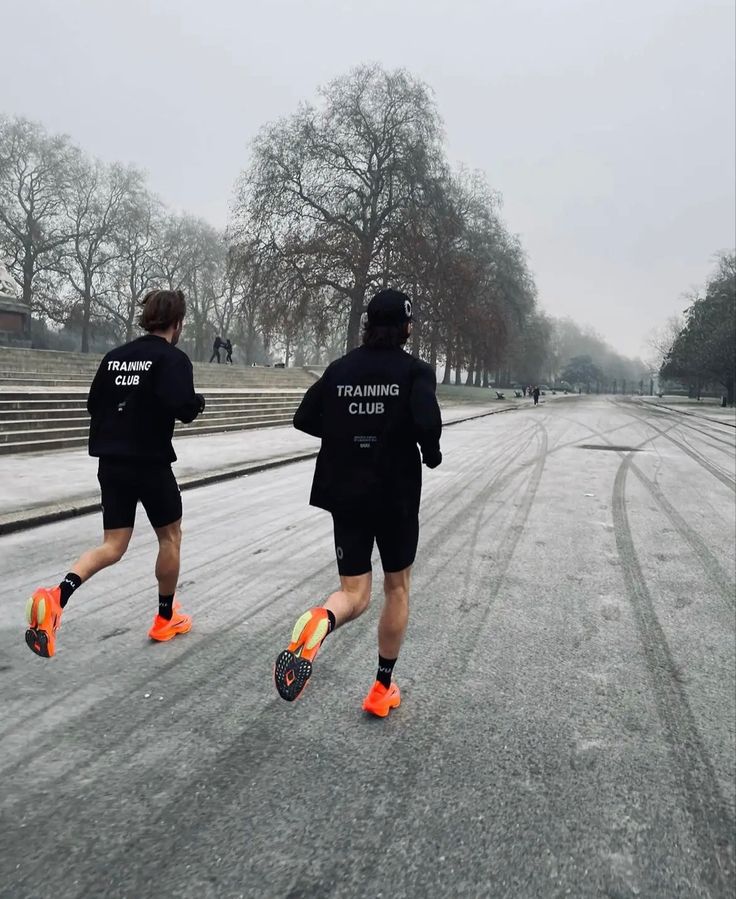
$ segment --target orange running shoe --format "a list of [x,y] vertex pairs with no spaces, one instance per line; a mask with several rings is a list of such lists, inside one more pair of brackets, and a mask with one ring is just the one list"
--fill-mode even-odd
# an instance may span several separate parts
[[401,701],[400,691],[397,684],[392,682],[389,688],[387,688],[377,680],[372,686],[363,703],[363,710],[376,716],[383,717],[388,716],[390,710],[399,706]]
[[62,610],[60,603],[60,587],[37,589],[26,604],[26,617],[28,625],[25,636],[26,643],[33,652],[42,657],[49,658],[55,654],[55,635],[60,626]]
[[277,658],[274,671],[274,680],[280,696],[287,701],[293,701],[302,693],[312,672],[312,664],[329,630],[329,619],[326,608],[316,607],[304,613],[297,621],[292,632],[291,642],[286,650],[282,651]]
[[178,634],[183,634],[189,631],[192,625],[192,620],[191,616],[184,614],[180,611],[180,604],[176,601],[173,605],[173,612],[171,620],[166,619],[158,614],[155,616],[153,624],[148,634],[151,639],[158,642],[164,642],[170,640]]

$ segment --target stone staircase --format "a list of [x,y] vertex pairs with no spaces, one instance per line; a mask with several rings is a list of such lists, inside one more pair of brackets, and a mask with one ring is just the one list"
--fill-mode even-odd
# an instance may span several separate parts
[[[86,409],[87,391],[101,357],[59,352],[0,348],[0,454],[68,449],[86,446],[89,419]],[[190,425],[177,424],[176,433],[181,436],[213,434],[236,430],[289,424],[305,390],[315,381],[315,376],[302,369],[241,368],[232,366],[195,364],[195,385],[207,398],[206,412]]]
[[[0,389],[19,387],[66,387],[87,389],[101,361],[101,355],[0,347]],[[259,366],[255,367],[234,366],[219,364],[194,363],[195,384],[203,392],[210,388],[306,389],[315,380],[316,376],[301,368],[277,369]]]

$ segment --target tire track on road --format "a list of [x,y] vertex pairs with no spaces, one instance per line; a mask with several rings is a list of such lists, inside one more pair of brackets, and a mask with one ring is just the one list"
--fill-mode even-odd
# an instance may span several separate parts
[[647,477],[633,461],[630,466],[632,472],[646,489],[665,514],[683,540],[691,546],[707,577],[718,590],[727,606],[732,609],[736,607],[735,586],[728,574],[702,538],[687,522],[673,506],[666,497],[658,484]]
[[[634,401],[640,409],[650,411],[661,416],[672,418],[678,416],[682,426],[697,430],[715,439],[714,434],[720,437],[728,437],[727,441],[731,447],[736,436],[733,431],[736,426],[724,421],[719,421],[691,412],[653,405],[639,401]],[[702,426],[698,428],[683,419],[694,419]]]
[[683,687],[644,577],[635,547],[627,513],[625,496],[626,480],[633,457],[629,454],[623,459],[614,483],[612,502],[615,539],[627,593],[636,624],[640,646],[649,675],[656,705],[690,818],[695,839],[700,851],[704,875],[709,885],[718,888],[718,896],[727,896],[733,885],[734,865],[734,819],[724,798]]
[[[274,750],[269,740],[271,726],[269,716],[281,702],[275,698],[249,716],[247,727],[218,754],[216,767],[209,761],[200,773],[207,784],[208,795],[218,797],[200,808],[199,827],[219,817],[232,801],[232,769],[241,770],[245,761],[249,770],[258,771],[264,763],[271,763],[270,753]],[[129,850],[135,850],[134,858],[147,857],[155,850],[156,842],[155,835],[168,819],[177,818],[177,809],[182,812],[187,806],[187,798],[176,791],[174,801],[167,804],[163,810],[155,812],[151,820],[127,842],[125,850],[119,854],[113,853],[115,863],[124,864],[124,859],[130,855]],[[138,748],[132,731],[122,735],[118,729],[114,735],[117,751],[116,764],[123,767],[134,757]],[[175,701],[184,701],[191,690],[196,690],[201,685],[194,680],[183,689]],[[300,716],[295,733],[309,730],[309,720]],[[85,765],[88,777],[94,765],[101,760],[103,754],[99,753]],[[355,642],[366,642],[368,635],[355,630]],[[135,729],[143,732],[146,726],[139,713]],[[76,795],[78,787],[73,784],[68,786],[70,799]],[[503,481],[509,483],[511,474],[519,477],[518,469],[511,473],[506,472]],[[481,490],[493,492],[499,485],[486,484]],[[440,569],[444,564],[442,558],[437,558],[434,568]],[[230,664],[230,658],[219,658],[220,663],[226,667]],[[433,574],[426,570],[427,580],[431,583]],[[463,471],[462,476],[467,479],[468,471]],[[208,675],[205,671],[201,680],[206,680]],[[518,459],[519,447],[513,455]],[[150,723],[154,716],[146,716]],[[498,479],[497,471],[492,478]],[[463,509],[456,514],[463,515]],[[444,530],[444,524],[437,530]],[[331,560],[327,567],[332,568]]]
[[[736,493],[736,479],[729,476],[721,468],[710,461],[706,457],[675,438],[667,431],[663,431],[650,422],[647,418],[627,409],[622,409],[623,413],[644,423],[658,434],[671,442],[731,490]],[[625,404],[613,401],[615,405],[621,407]]]
[[[734,594],[734,584],[729,575],[703,539],[687,522],[669,501],[659,485],[651,479],[632,461],[630,465],[631,470],[659,506],[682,539],[690,546],[711,582],[718,590],[726,605],[732,609],[736,606],[736,598]],[[612,432],[602,432],[589,428],[591,433],[609,445],[613,445],[607,435]],[[648,439],[637,446],[638,450],[652,441]],[[618,450],[619,457],[624,459],[626,454]]]
[[[453,643],[462,650],[461,672],[466,670],[472,659],[474,648],[482,638],[482,625],[491,613],[493,601],[498,595],[520,539],[540,482],[546,456],[547,436],[541,424],[534,429],[537,436],[541,433],[541,450],[535,456],[536,462],[534,471],[530,477],[518,469],[500,476],[496,474],[456,512],[453,518],[460,520],[466,518],[468,509],[511,482],[514,477],[522,476],[524,496],[498,549],[502,562],[491,588],[490,594],[479,615],[464,617],[458,621]],[[205,826],[210,819],[220,817],[233,800],[231,768],[242,765],[245,759],[258,770],[258,765],[271,760],[262,743],[267,743],[268,729],[263,730],[262,720],[275,705],[269,702],[248,725],[248,735],[258,734],[259,739],[244,740],[242,734],[219,753],[216,768],[207,766],[207,786],[211,801],[199,810],[198,826]],[[176,797],[172,803],[133,838],[113,860],[116,864],[129,856],[135,857],[155,851],[155,835],[165,820],[176,819],[176,806],[186,805],[186,797]],[[370,638],[367,633],[356,629],[352,635],[351,645],[343,645],[342,662],[346,664],[347,654]],[[422,769],[423,762],[421,754],[413,756],[409,771],[402,771],[402,784],[407,775],[416,779]],[[431,739],[432,721],[442,715],[438,709],[428,718],[427,739]],[[308,733],[309,720],[301,717],[296,724],[296,736],[303,727]],[[437,654],[453,653],[446,643],[437,644]],[[446,521],[434,539],[446,541]],[[443,560],[437,559],[435,568],[443,567]],[[468,630],[475,635],[468,644],[467,639]],[[425,571],[426,575],[431,583],[431,571]]]
[[[525,444],[520,448],[517,436],[500,444],[498,452],[490,461],[491,476],[481,489],[480,494],[483,498],[482,509],[486,498],[507,484],[514,473],[504,470],[507,463],[524,452],[530,444],[539,425],[533,421],[533,430]],[[335,566],[331,559],[295,584],[289,584],[229,620],[229,629],[234,629],[306,586],[319,580]],[[450,503],[460,500],[460,508],[422,546],[423,552],[431,554],[431,547],[446,539],[445,532],[457,522],[466,518],[470,509],[478,502],[479,494],[465,494],[457,489],[454,482],[440,487],[440,494],[433,497],[433,504],[438,504],[446,509],[445,494],[451,493]],[[4,770],[8,775],[13,773],[53,748],[64,735],[78,734],[86,726],[94,728],[96,714],[91,709],[83,718],[69,721],[61,735],[56,728],[38,742],[31,753]],[[160,681],[181,665],[191,664],[211,651],[211,646],[219,639],[219,632],[202,636],[194,647],[165,662],[156,670],[155,677]],[[84,689],[83,685],[67,692],[61,699],[55,698],[42,708],[36,707],[22,718],[17,719],[0,734],[0,740],[7,739],[24,728],[28,722],[56,707],[59,702],[67,702],[76,693]],[[210,676],[207,669],[203,674],[188,683],[186,688],[171,695],[167,703],[169,708],[186,701],[190,693],[205,686]],[[130,716],[136,723],[115,735],[119,744],[130,739],[138,728],[158,715],[154,708],[146,713]],[[154,675],[150,672],[118,694],[120,702],[127,703],[149,686]],[[266,584],[274,576],[270,569],[264,572],[250,585],[251,591]],[[209,592],[213,598],[205,607],[216,605],[221,590],[215,581],[209,580]],[[187,574],[213,564],[213,558],[209,555],[207,562],[188,567]],[[468,475],[463,467],[451,481],[463,481]],[[230,554],[229,550],[216,558],[219,569]],[[103,749],[89,760],[89,765],[98,761],[106,750]],[[228,575],[222,584],[222,590],[227,589]],[[320,543],[323,537],[317,536],[311,543]],[[245,551],[248,555],[252,548],[250,543]]]
[[[479,609],[479,604],[470,605],[460,624],[438,648],[443,657],[458,659],[458,664],[454,668],[458,680],[466,673],[475,656],[476,649],[483,637],[483,628],[489,617],[503,585],[522,535],[540,484],[548,452],[548,436],[545,428],[540,424],[541,439],[539,451],[535,457],[534,468],[530,476],[526,477],[523,483],[526,489],[497,550],[497,554],[501,561],[493,578],[487,595],[478,615],[473,615],[473,611]],[[408,784],[414,784],[427,765],[432,752],[440,751],[434,738],[435,725],[444,715],[444,707],[434,704],[427,716],[425,731],[427,735],[428,745],[425,752],[416,751],[409,765],[405,766],[400,773],[401,787],[405,794],[409,794]],[[394,842],[399,823],[396,817],[387,822],[381,832],[377,852],[384,852]],[[526,473],[517,471],[516,475]]]

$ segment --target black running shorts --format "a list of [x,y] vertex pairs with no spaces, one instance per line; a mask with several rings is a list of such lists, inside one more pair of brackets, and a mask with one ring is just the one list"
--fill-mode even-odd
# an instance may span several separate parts
[[418,514],[406,516],[395,514],[365,516],[358,513],[353,515],[333,514],[335,548],[339,574],[345,576],[356,576],[372,571],[371,558],[375,541],[378,547],[384,573],[398,572],[412,565],[416,557],[419,529]]
[[143,506],[153,528],[160,528],[178,521],[182,516],[182,505],[179,487],[170,465],[158,463],[137,463],[100,459],[98,473],[101,490],[104,529],[133,528],[138,500]]

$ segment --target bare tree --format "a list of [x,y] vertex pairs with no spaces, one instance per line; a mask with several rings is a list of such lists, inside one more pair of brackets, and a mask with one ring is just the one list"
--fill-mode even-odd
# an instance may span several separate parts
[[41,125],[21,118],[15,119],[0,116],[0,253],[10,259],[10,269],[20,285],[23,300],[35,310],[42,305],[34,289],[37,285],[39,277],[55,269],[59,254],[70,238],[70,230],[63,214],[65,201],[71,190],[73,172],[82,156],[66,136],[50,136]]
[[91,322],[94,316],[105,307],[105,300],[111,289],[111,264],[119,258],[119,250],[115,240],[125,202],[140,177],[138,172],[119,165],[107,166],[98,161],[90,162],[80,159],[75,166],[71,188],[64,204],[66,217],[71,233],[70,245],[60,260],[60,270],[67,280],[81,308],[81,352],[89,352]]
[[346,345],[356,345],[366,292],[370,285],[379,283],[391,234],[409,204],[412,186],[425,177],[440,134],[434,103],[426,86],[401,70],[386,72],[377,66],[363,66],[334,81],[320,91],[322,103],[318,109],[305,103],[292,117],[265,128],[255,142],[253,163],[241,180],[235,206],[236,225],[254,225],[263,243],[279,252],[292,254],[298,264],[309,259],[308,287],[329,287],[347,309],[348,321]]
[[133,339],[139,303],[144,294],[158,284],[161,272],[158,255],[158,249],[162,238],[163,210],[161,203],[146,190],[141,178],[130,184],[130,189],[123,201],[113,239],[117,250],[112,278],[112,295],[100,298],[99,303],[120,325],[122,335],[126,341]]

